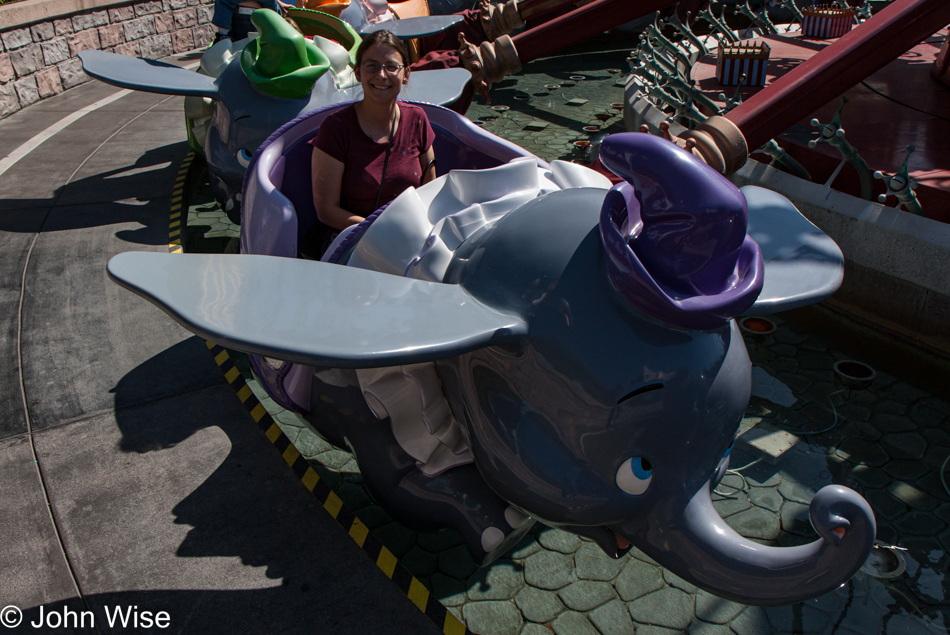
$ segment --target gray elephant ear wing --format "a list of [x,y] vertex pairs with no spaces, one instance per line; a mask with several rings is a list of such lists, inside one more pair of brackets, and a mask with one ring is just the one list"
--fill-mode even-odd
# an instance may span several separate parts
[[152,93],[217,98],[218,89],[213,78],[174,65],[152,60],[121,55],[95,50],[85,50],[78,54],[83,66],[85,73],[108,84],[128,89]]
[[188,330],[229,348],[299,363],[346,368],[372,368],[430,361],[517,339],[527,333],[527,325],[520,317],[507,315],[477,301],[462,286],[403,278],[383,273],[318,262],[266,256],[127,252],[111,258],[107,270],[113,281],[156,304]]
[[451,15],[434,15],[403,18],[396,20],[390,20],[364,26],[359,30],[359,34],[364,37],[378,30],[387,30],[397,37],[402,38],[416,38],[429,36],[444,31],[454,25],[460,23],[463,19],[462,15],[455,14]]
[[780,312],[816,303],[832,295],[841,285],[844,273],[844,258],[837,244],[828,236],[804,217],[787,198],[773,191],[754,186],[740,188],[748,203],[748,233],[760,246],[764,263],[764,286],[755,303],[745,314],[758,315]]
[[413,72],[411,79],[401,94],[401,99],[441,105],[450,104],[459,99],[471,80],[472,74],[463,68],[451,68],[420,71]]

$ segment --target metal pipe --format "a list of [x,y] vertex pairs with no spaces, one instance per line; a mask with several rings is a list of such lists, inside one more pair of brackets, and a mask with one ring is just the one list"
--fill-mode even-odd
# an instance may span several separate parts
[[524,0],[516,5],[519,13],[525,21],[541,16],[565,5],[574,3],[577,0],[542,0],[531,3],[526,6]]
[[774,34],[778,32],[767,16],[767,11],[764,7],[761,14],[756,14],[749,5],[748,0],[745,0],[744,4],[736,4],[735,13],[742,15],[751,21],[750,28],[758,27],[766,34]]
[[518,52],[519,59],[524,63],[543,57],[600,33],[676,3],[677,0],[596,0],[591,3],[515,36],[512,40]]
[[681,21],[677,13],[675,13],[669,18],[669,23],[700,52],[700,57],[707,55],[709,52],[705,45],[691,30],[687,23]]
[[547,2],[549,0],[520,0],[517,5],[519,12],[523,11],[523,10],[532,8],[540,4]]
[[711,8],[707,6],[697,15],[697,20],[702,20],[708,23],[711,29],[711,35],[718,41],[720,36],[729,43],[737,42],[741,39],[726,25],[724,15],[725,9],[724,4],[719,19],[713,14]]
[[[840,125],[840,118],[836,115],[835,120],[829,124],[822,124],[816,119],[811,119],[811,126],[819,129],[819,138],[809,142],[809,147],[814,147],[820,142],[827,143],[839,151],[842,157],[842,162],[850,163],[854,168],[859,178],[860,184],[860,198],[871,201],[873,194],[873,184],[870,167],[850,142],[845,137],[845,131]],[[831,178],[826,185],[830,186],[835,178]],[[842,106],[847,100],[842,97]]]
[[762,153],[771,157],[770,165],[776,165],[784,168],[795,176],[804,180],[811,181],[811,176],[807,170],[796,160],[792,157],[773,139],[772,139],[756,151]]

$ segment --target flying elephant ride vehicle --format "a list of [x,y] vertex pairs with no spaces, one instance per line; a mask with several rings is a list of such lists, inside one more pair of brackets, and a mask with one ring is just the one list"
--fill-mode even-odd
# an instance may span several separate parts
[[[186,129],[191,147],[206,159],[213,195],[235,225],[241,223],[241,190],[247,167],[257,148],[280,126],[319,107],[359,99],[362,90],[352,69],[362,33],[383,28],[408,41],[413,60],[424,52],[414,39],[445,34],[445,30],[461,24],[459,15],[430,15],[426,0],[408,0],[387,5],[379,0],[363,0],[359,2],[318,4],[322,10],[340,9],[341,17],[349,9],[359,17],[385,7],[400,20],[357,21],[357,28],[334,15],[302,7],[287,10],[296,27],[273,11],[261,9],[250,16],[260,35],[235,42],[223,38],[202,55],[199,73],[157,61],[91,50],[79,52],[85,73],[106,83],[131,90],[185,96]],[[548,24],[536,30],[521,59],[506,33],[521,24],[524,16],[538,17],[571,1],[525,2],[531,8],[517,9],[514,0],[503,5],[480,4],[478,13],[469,12],[469,42],[463,41],[458,50],[429,51],[435,58],[420,60],[402,97],[447,106],[464,114],[475,91],[487,98],[490,83],[520,68],[521,63],[550,53],[599,31],[649,12],[649,7],[620,0],[599,0],[577,11],[577,26],[567,38],[561,23],[556,31],[545,32]],[[444,10],[463,7],[466,3],[449,0],[437,4]],[[653,0],[660,5],[674,4],[675,0]],[[497,38],[498,47],[484,46]]]
[[[299,10],[305,17],[296,18],[313,38],[307,39],[275,12],[261,9],[251,16],[261,35],[232,43],[222,39],[202,55],[200,73],[162,62],[92,50],[79,52],[84,71],[96,79],[125,89],[185,96],[186,129],[192,148],[205,155],[213,195],[235,224],[241,224],[241,190],[247,167],[255,151],[279,126],[319,107],[360,99],[363,91],[352,70],[361,37],[347,22],[319,12]],[[470,81],[471,73],[461,68],[416,71],[403,93],[406,98],[444,105],[457,103]]]
[[248,353],[262,385],[278,403],[304,415],[321,436],[354,454],[370,492],[394,519],[419,530],[457,529],[476,562],[485,566],[511,548],[536,521],[587,537],[614,558],[636,546],[674,574],[721,597],[750,604],[788,604],[815,597],[844,584],[866,560],[877,532],[873,513],[863,497],[843,486],[827,485],[814,496],[809,513],[818,540],[798,547],[771,547],[743,538],[726,524],[712,506],[711,491],[723,476],[751,390],[751,363],[734,317],[783,311],[831,296],[843,279],[843,258],[838,247],[779,194],[753,186],[739,189],[696,157],[665,139],[641,133],[613,134],[601,143],[600,161],[622,181],[616,185],[587,167],[561,161],[547,163],[440,106],[422,104],[436,133],[437,178],[400,196],[334,240],[319,261],[298,257],[315,222],[309,140],[339,104],[327,106],[284,125],[261,147],[247,169],[240,255],[125,253],[112,258],[107,269],[114,282],[152,301],[189,330],[227,347]]
[[[87,75],[125,89],[185,96],[186,131],[193,150],[205,156],[214,197],[235,224],[241,223],[241,191],[246,169],[257,148],[281,125],[322,106],[358,99],[362,92],[352,69],[362,33],[384,28],[409,41],[410,56],[423,55],[425,46],[414,44],[415,39],[436,35],[439,42],[446,42],[446,30],[461,24],[459,15],[427,15],[429,4],[424,0],[407,0],[390,5],[374,0],[346,3],[320,3],[319,8],[330,11],[331,6],[363,15],[363,6],[372,12],[384,6],[399,19],[353,24],[322,11],[294,7],[287,11],[297,29],[272,10],[257,10],[250,16],[260,35],[235,42],[223,38],[202,54],[200,73],[157,61],[90,50],[78,54]],[[475,91],[487,98],[490,83],[521,68],[521,63],[549,54],[589,35],[649,12],[649,7],[620,0],[600,0],[577,10],[576,25],[571,24],[570,37],[565,36],[563,21],[555,31],[544,31],[549,25],[536,28],[521,57],[505,34],[523,23],[522,18],[541,16],[572,1],[524,2],[529,8],[519,9],[513,0],[501,5],[480,4],[478,12],[469,12],[467,33],[472,42],[453,40],[452,50],[434,50],[420,60],[402,97],[442,105],[464,114]],[[453,0],[437,3],[441,11],[467,6]],[[653,0],[663,6],[676,0]]]

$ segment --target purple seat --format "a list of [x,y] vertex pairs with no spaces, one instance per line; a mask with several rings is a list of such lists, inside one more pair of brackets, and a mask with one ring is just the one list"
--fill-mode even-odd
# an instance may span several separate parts
[[[247,253],[296,256],[304,236],[317,220],[312,200],[311,157],[312,149],[308,142],[315,136],[324,118],[346,104],[337,104],[304,115],[284,125],[263,144],[249,167],[244,189],[245,210],[242,225],[242,252]],[[523,149],[491,134],[474,125],[467,119],[448,109],[428,104],[420,104],[425,110],[436,135],[434,147],[437,160],[437,174],[441,175],[453,169],[479,169],[493,167],[507,162],[516,157],[533,156]],[[269,200],[257,200],[261,190]],[[282,212],[279,218],[274,217],[279,208]]]
[[[297,258],[309,230],[318,222],[313,204],[311,166],[312,149],[308,142],[315,136],[324,117],[349,104],[337,104],[309,113],[287,123],[270,136],[261,146],[248,167],[243,190],[241,244],[241,253],[279,256]],[[437,160],[437,173],[441,175],[453,169],[480,169],[498,166],[518,157],[533,157],[545,168],[547,164],[523,149],[472,124],[468,119],[443,107],[419,103],[424,108],[436,135],[434,147]],[[276,369],[256,356],[250,355],[256,373],[267,391],[281,406],[304,413],[309,406],[309,368],[287,362]]]

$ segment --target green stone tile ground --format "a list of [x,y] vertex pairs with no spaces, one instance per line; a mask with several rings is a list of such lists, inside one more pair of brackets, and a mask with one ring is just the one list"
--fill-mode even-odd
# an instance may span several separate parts
[[[950,559],[950,501],[939,471],[950,450],[950,405],[945,394],[931,394],[882,371],[869,389],[845,391],[836,382],[831,364],[847,356],[815,332],[779,318],[772,335],[745,337],[752,362],[795,399],[788,407],[754,395],[743,422],[744,429],[767,425],[793,433],[801,440],[777,459],[757,461],[764,455],[739,440],[731,464],[741,470],[728,475],[717,488],[715,507],[738,533],[767,544],[797,545],[816,538],[808,520],[808,501],[824,484],[841,483],[865,495],[878,517],[878,540],[900,548],[907,570],[897,578],[883,579],[863,570],[840,589],[808,602],[773,608],[750,607],[710,595],[675,577],[636,549],[620,560],[609,559],[592,543],[561,531],[539,526],[513,550],[488,568],[477,569],[455,532],[419,533],[403,528],[371,501],[352,455],[323,442],[303,419],[276,406],[244,367],[246,380],[287,435],[377,536],[473,633],[582,634],[738,633],[945,633],[950,625],[950,583],[946,575]],[[474,104],[467,115],[488,129],[545,159],[587,160],[572,143],[623,130],[619,111],[610,107],[624,98],[621,82],[626,50],[539,60],[528,65],[522,74],[494,86],[491,105]],[[186,239],[186,251],[236,252],[238,231],[200,186],[192,195]]]
[[607,134],[624,131],[622,120],[622,108],[615,106],[623,103],[623,81],[629,49],[575,55],[568,57],[542,59],[528,64],[522,73],[494,85],[491,92],[491,105],[475,102],[466,114],[474,121],[482,123],[484,129],[509,140],[547,161],[557,159],[587,162],[585,151],[575,148],[574,141],[596,141]]

